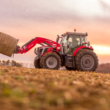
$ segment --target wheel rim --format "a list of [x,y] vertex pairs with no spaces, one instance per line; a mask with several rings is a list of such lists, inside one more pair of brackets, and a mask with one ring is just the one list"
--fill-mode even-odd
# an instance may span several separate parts
[[57,59],[54,57],[49,57],[46,61],[46,66],[47,64],[48,68],[55,68],[57,65]]
[[94,58],[92,56],[88,55],[84,55],[81,60],[81,64],[83,68],[87,70],[91,69],[94,65]]

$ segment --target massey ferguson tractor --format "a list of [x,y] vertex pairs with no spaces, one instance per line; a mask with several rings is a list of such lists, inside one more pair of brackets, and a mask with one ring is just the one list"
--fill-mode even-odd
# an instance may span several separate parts
[[61,35],[62,36],[57,35],[57,37],[56,42],[53,41],[45,38],[37,37],[28,42],[24,45],[21,47],[17,46],[15,53],[25,53],[27,52],[37,44],[41,44],[41,47],[35,48],[34,52],[36,55],[36,59],[35,57],[34,64],[35,68],[53,69],[58,69],[61,67],[66,66],[64,67],[68,70],[88,71],[95,71],[98,65],[98,59],[96,55],[93,51],[93,48],[91,47],[89,42],[87,42],[87,33],[68,32],[67,32]]

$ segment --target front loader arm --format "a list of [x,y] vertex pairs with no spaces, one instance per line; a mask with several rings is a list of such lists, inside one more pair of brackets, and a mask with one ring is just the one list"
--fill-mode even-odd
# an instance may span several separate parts
[[53,44],[61,46],[60,45],[59,43],[58,45],[58,43],[48,39],[39,37],[37,37],[33,39],[28,42],[21,47],[19,46],[17,46],[15,52],[13,53],[21,53],[22,54],[27,52],[33,48],[36,44],[40,44],[43,43],[48,45],[52,47],[53,47]]

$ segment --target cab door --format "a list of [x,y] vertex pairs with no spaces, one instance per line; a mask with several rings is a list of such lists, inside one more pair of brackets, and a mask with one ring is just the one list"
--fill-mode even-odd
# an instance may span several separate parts
[[81,45],[81,39],[80,41],[81,37],[78,35],[69,35],[68,43],[69,47],[68,45],[68,50],[67,55],[73,55],[74,50]]

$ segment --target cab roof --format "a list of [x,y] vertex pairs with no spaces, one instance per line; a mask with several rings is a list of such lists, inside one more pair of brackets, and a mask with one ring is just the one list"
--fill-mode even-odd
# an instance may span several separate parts
[[69,34],[70,35],[75,35],[84,36],[88,36],[88,34],[86,33],[72,32],[67,32],[61,35],[64,36],[65,36]]

